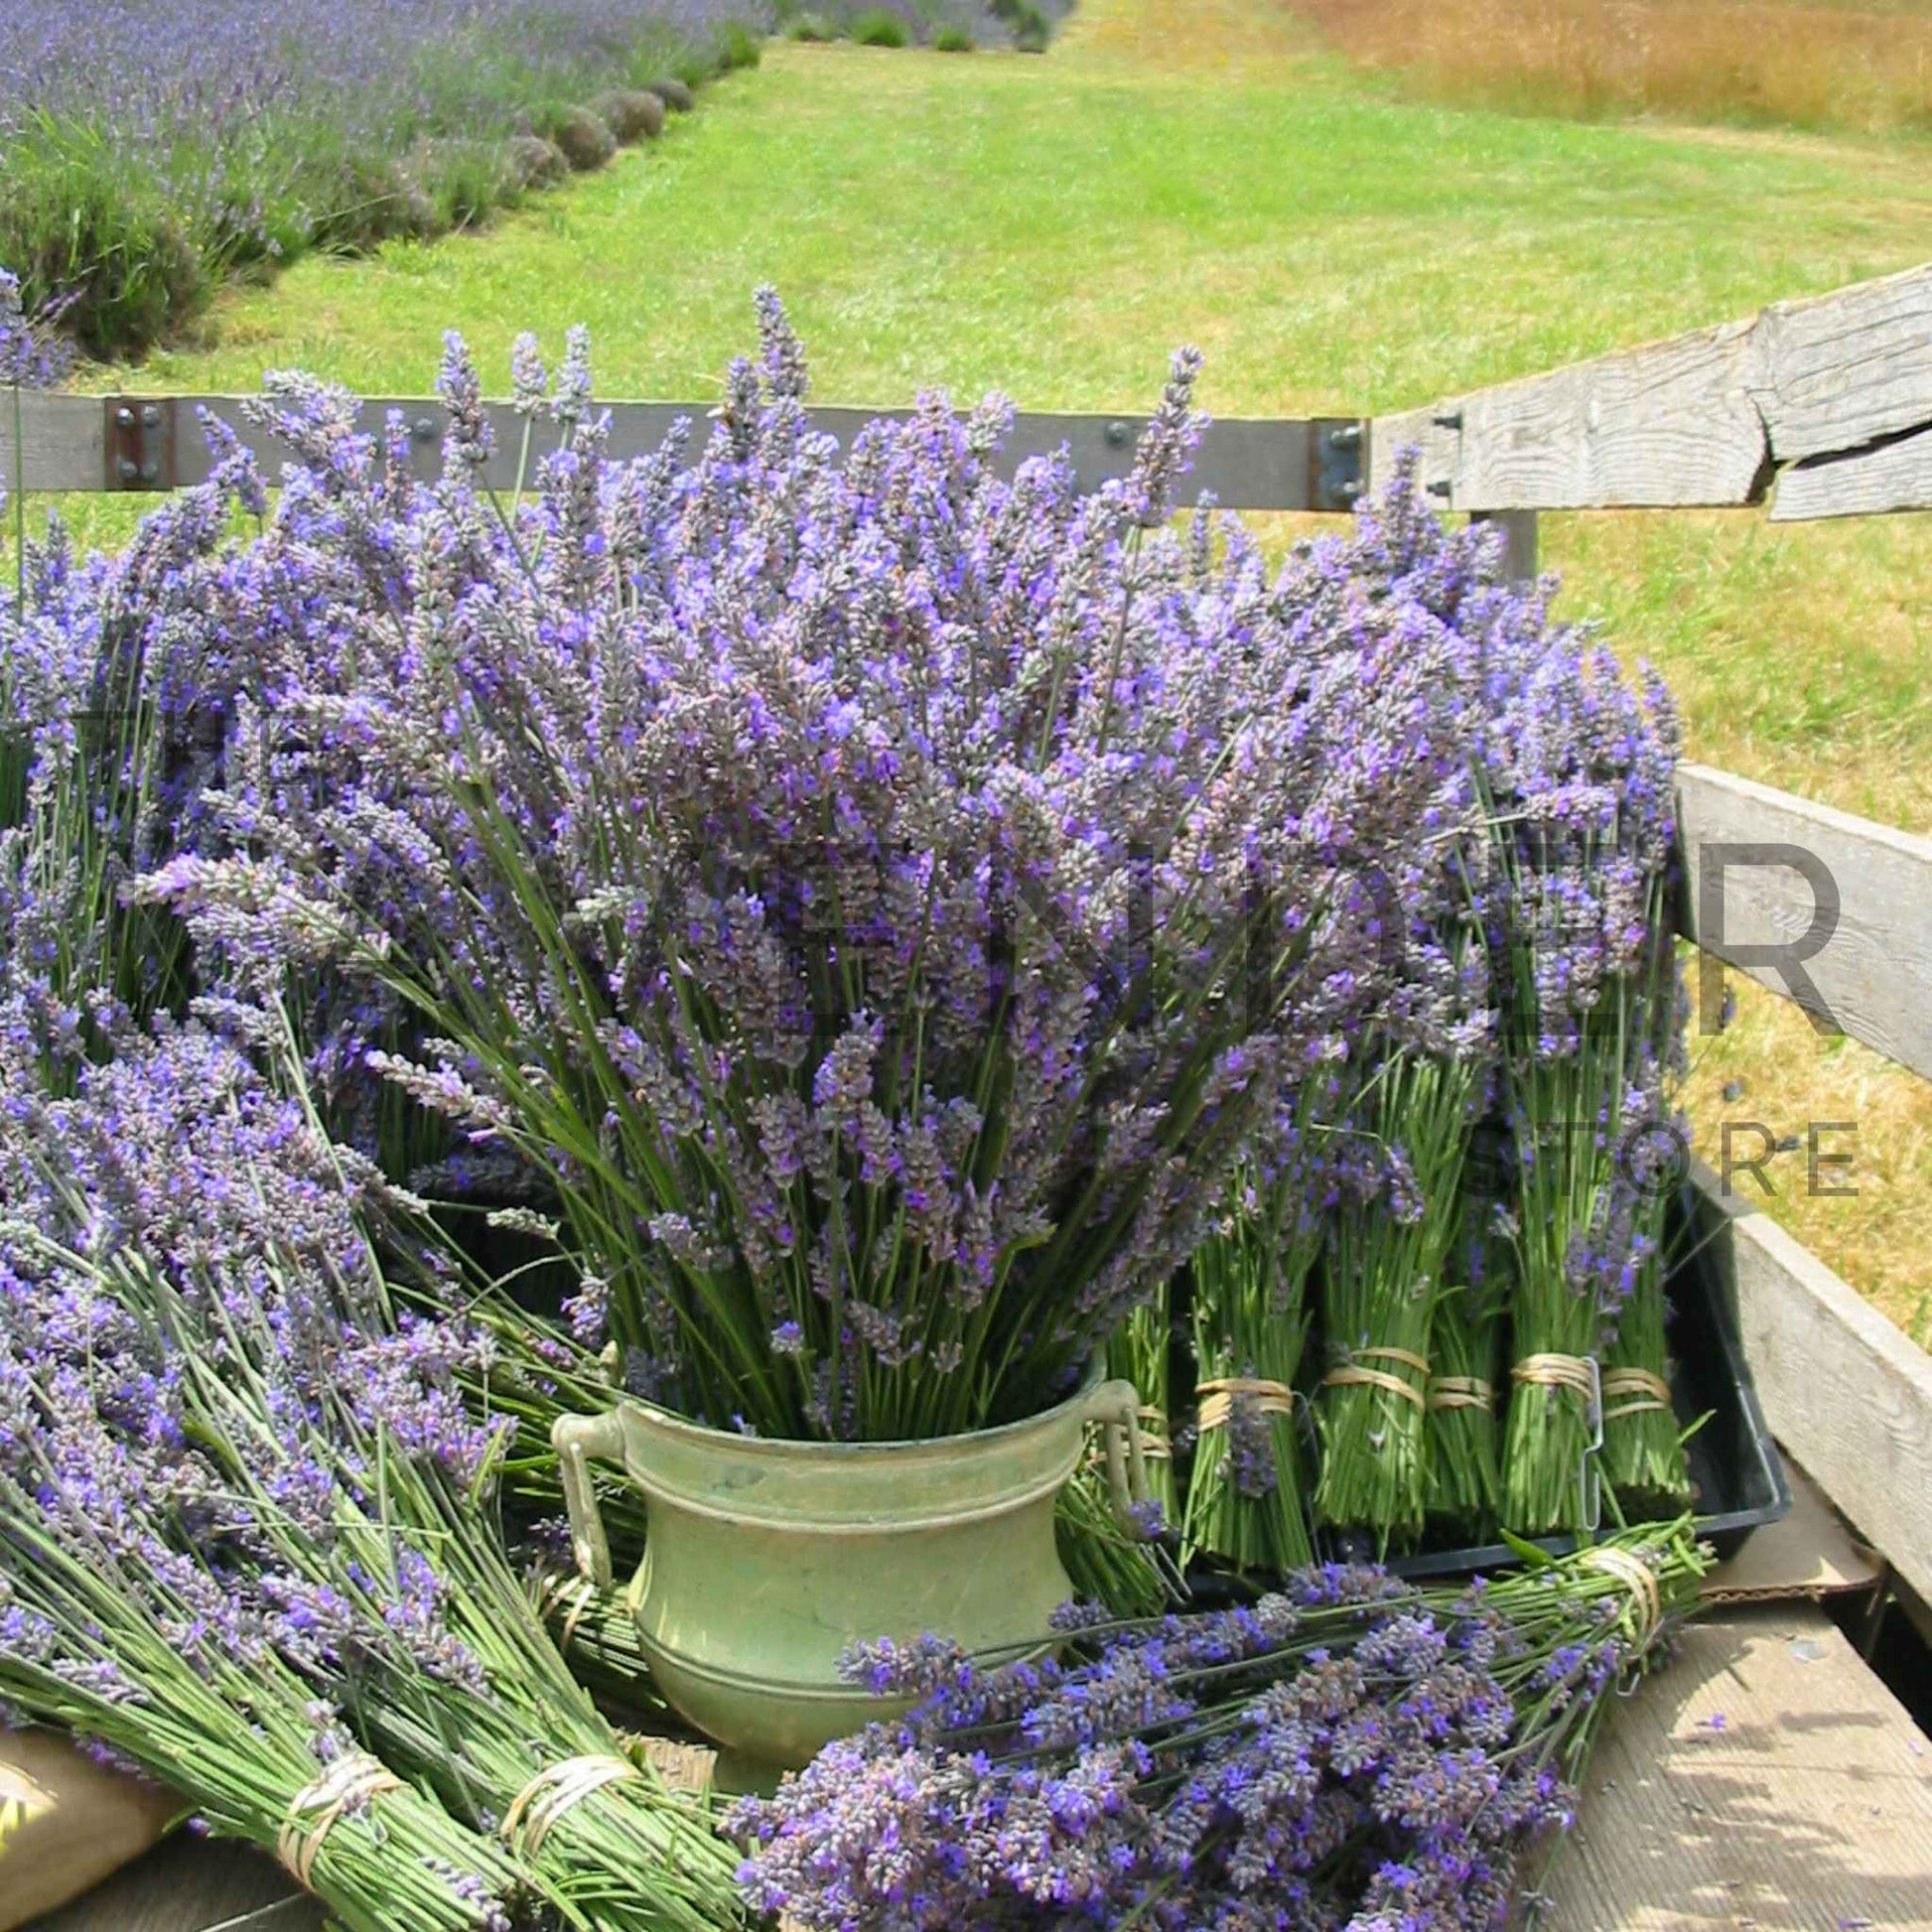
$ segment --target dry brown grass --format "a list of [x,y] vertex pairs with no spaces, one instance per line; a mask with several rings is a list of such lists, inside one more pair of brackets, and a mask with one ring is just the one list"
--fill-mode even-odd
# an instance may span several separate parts
[[[1921,1346],[1932,1347],[1932,1272],[1927,1259],[1926,1202],[1932,1198],[1932,1086],[1848,1037],[1822,1038],[1797,1007],[1735,975],[1737,1010],[1732,1026],[1717,1037],[1692,1040],[1694,1073],[1683,1098],[1698,1152],[1721,1175],[1728,1159],[1731,1188],[1740,1200],[1764,1209]],[[1761,1173],[1745,1164],[1763,1160]]]
[[1432,92],[1455,101],[1596,118],[1648,113],[1701,121],[1726,120],[1863,132],[1932,132],[1932,17],[1922,0],[1838,5],[1829,0],[1293,0],[1346,56],[1366,66],[1395,70]]

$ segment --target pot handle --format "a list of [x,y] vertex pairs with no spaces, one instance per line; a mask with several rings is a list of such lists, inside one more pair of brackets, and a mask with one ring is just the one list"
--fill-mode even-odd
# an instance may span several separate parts
[[1144,1450],[1139,1425],[1140,1395],[1133,1382],[1118,1378],[1101,1384],[1090,1393],[1084,1408],[1085,1419],[1101,1427],[1108,1485],[1114,1513],[1122,1527],[1140,1532],[1134,1507],[1150,1500]]
[[621,1461],[624,1445],[621,1421],[614,1411],[597,1416],[565,1415],[555,1420],[550,1437],[557,1455],[577,1569],[601,1592],[613,1587],[613,1568],[610,1548],[588,1464],[590,1457]]

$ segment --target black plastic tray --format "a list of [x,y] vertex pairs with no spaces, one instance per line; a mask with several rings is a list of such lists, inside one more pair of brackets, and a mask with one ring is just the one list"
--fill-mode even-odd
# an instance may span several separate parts
[[[1791,1508],[1791,1493],[1777,1449],[1763,1418],[1741,1347],[1725,1305],[1723,1281],[1711,1253],[1696,1247],[1673,1272],[1667,1290],[1672,1309],[1673,1404],[1680,1424],[1687,1426],[1709,1416],[1687,1446],[1699,1533],[1724,1559],[1734,1555],[1756,1528],[1780,1520]],[[1430,1545],[1386,1558],[1390,1572],[1409,1579],[1440,1578],[1511,1568],[1521,1559],[1501,1542],[1481,1545]],[[1188,1582],[1193,1600],[1202,1605],[1252,1595],[1266,1581],[1253,1575],[1244,1577],[1210,1564],[1190,1570]],[[1375,1554],[1330,1531],[1315,1537],[1317,1553],[1324,1558]],[[1575,1537],[1533,1539],[1551,1555],[1565,1555],[1579,1546]],[[1698,1223],[1689,1202],[1676,1218],[1678,1238],[1694,1238]],[[1615,1526],[1605,1499],[1604,1527]]]

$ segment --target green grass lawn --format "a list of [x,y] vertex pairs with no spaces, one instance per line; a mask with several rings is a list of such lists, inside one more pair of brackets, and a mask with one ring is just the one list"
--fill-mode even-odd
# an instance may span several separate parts
[[[1932,257],[1932,177],[1922,147],[1718,131],[1576,124],[1419,105],[1323,57],[1272,0],[1088,0],[1045,59],[775,44],[759,70],[730,76],[662,141],[479,235],[390,249],[369,262],[303,261],[271,287],[222,299],[206,348],[160,355],[135,381],[180,389],[249,388],[265,366],[301,365],[370,390],[422,391],[451,325],[500,373],[518,330],[592,326],[601,389],[610,395],[712,397],[727,355],[749,343],[751,286],[777,283],[810,345],[822,400],[895,403],[935,382],[968,396],[997,385],[1026,407],[1130,409],[1153,402],[1170,345],[1192,340],[1208,352],[1207,405],[1227,414],[1372,411],[1542,368]],[[1932,516],[1775,529],[1751,514],[1546,518],[1546,557],[1567,575],[1569,609],[1608,618],[1621,645],[1660,662],[1684,697],[1692,754],[1917,830],[1932,830]],[[1919,1318],[1924,1245],[1858,1202],[1798,1202],[1779,1211],[1904,1321]],[[1932,1186],[1932,1092],[1858,1061],[1862,1092],[1906,1121],[1886,1186]],[[1761,1050],[1760,1087],[1806,1042],[1780,1035]]]
[[[375,263],[302,262],[272,289],[225,301],[213,350],[155,360],[169,384],[252,384],[264,363],[297,361],[368,387],[423,382],[445,327],[462,326],[484,360],[500,363],[517,329],[588,322],[612,394],[704,395],[748,331],[748,288],[775,281],[812,345],[822,394],[842,401],[902,401],[919,385],[1004,386],[1026,405],[1097,408],[1153,399],[1168,345],[1192,339],[1210,354],[1210,396],[1227,410],[1377,409],[1572,358],[1912,262],[1932,243],[1932,175],[1881,148],[1691,136],[1438,110],[1378,94],[1274,23],[1270,0],[1233,0],[1218,12],[1154,0],[1095,0],[1044,60],[775,44],[760,70],[732,76],[666,141],[573,187],[488,236],[390,249]],[[1220,35],[1248,54],[1234,67],[1189,58]]]

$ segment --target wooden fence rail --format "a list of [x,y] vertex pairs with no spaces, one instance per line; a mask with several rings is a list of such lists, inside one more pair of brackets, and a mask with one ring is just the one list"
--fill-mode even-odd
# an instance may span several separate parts
[[[1684,884],[1679,929],[1711,954],[1802,1006],[1822,1028],[1845,1032],[1918,1073],[1932,1078],[1932,842],[1708,766],[1687,763],[1679,768],[1677,802]],[[1741,1161],[1735,1169],[1696,1169],[1714,1254],[1725,1277],[1762,1408],[1774,1434],[1922,1598],[1932,1603],[1932,1359],[1770,1217],[1766,1198],[1767,1176]],[[1786,1186],[1811,1184],[1813,1160],[1836,1161],[1854,1143],[1839,1132],[1808,1143],[1806,1177]],[[1857,1173],[1827,1169],[1818,1183],[1858,1185]],[[1769,1153],[1764,1139],[1753,1137],[1740,1149],[1745,1157]]]
[[[36,392],[22,397],[26,485],[47,491],[157,491],[204,482],[211,467],[198,418],[203,410],[222,420],[261,458],[270,478],[285,456],[272,437],[246,422],[240,397],[231,395],[88,396]],[[1366,426],[1358,419],[1216,419],[1208,426],[1195,459],[1195,482],[1230,508],[1283,511],[1346,511],[1359,496]],[[1083,488],[1129,473],[1141,424],[1132,414],[1021,413],[999,459],[1008,475],[1023,459],[1067,448]],[[680,418],[703,432],[712,402],[617,401],[599,405],[610,412],[609,454],[621,461],[651,453]],[[365,398],[358,422],[373,432],[395,411],[409,427],[418,471],[435,474],[447,413],[433,398]],[[499,489],[515,483],[525,424],[506,403],[488,405],[497,448],[484,480]],[[865,423],[883,417],[901,420],[908,411],[826,405],[809,411],[814,426],[847,442]],[[539,453],[547,444],[541,430],[531,445]]]
[[1679,919],[1683,935],[1805,1009],[1825,1031],[1843,1031],[1920,1075],[1932,1079],[1932,842],[1709,766],[1684,764],[1678,774],[1679,831],[1686,879]]
[[1371,477],[1406,443],[1422,446],[1426,485],[1445,508],[1468,511],[1751,505],[1762,501],[1775,483],[1774,520],[1932,507],[1932,263],[1813,299],[1774,305],[1756,316],[1375,420]]
[[[1346,417],[1215,421],[1197,453],[1192,483],[1232,509],[1340,512],[1387,473],[1398,450],[1421,447],[1424,488],[1442,509],[1476,512],[1760,504],[1775,483],[1774,520],[1932,507],[1932,264],[1809,300],[1775,305],[1757,316],[1374,420]],[[217,414],[272,463],[273,445],[243,423],[236,396],[23,397],[25,486],[53,492],[166,488],[203,481],[208,468],[195,412]],[[1003,461],[1068,447],[1084,487],[1128,470],[1139,425],[1134,413],[1020,415]],[[647,453],[679,416],[703,421],[710,402],[613,401],[611,453],[621,459]],[[393,409],[410,424],[426,471],[435,461],[445,414],[432,399],[369,398],[361,418],[372,429]],[[513,481],[523,424],[503,405],[494,405],[499,455],[487,479],[499,487]],[[825,406],[812,419],[843,440],[873,416],[905,413]]]

